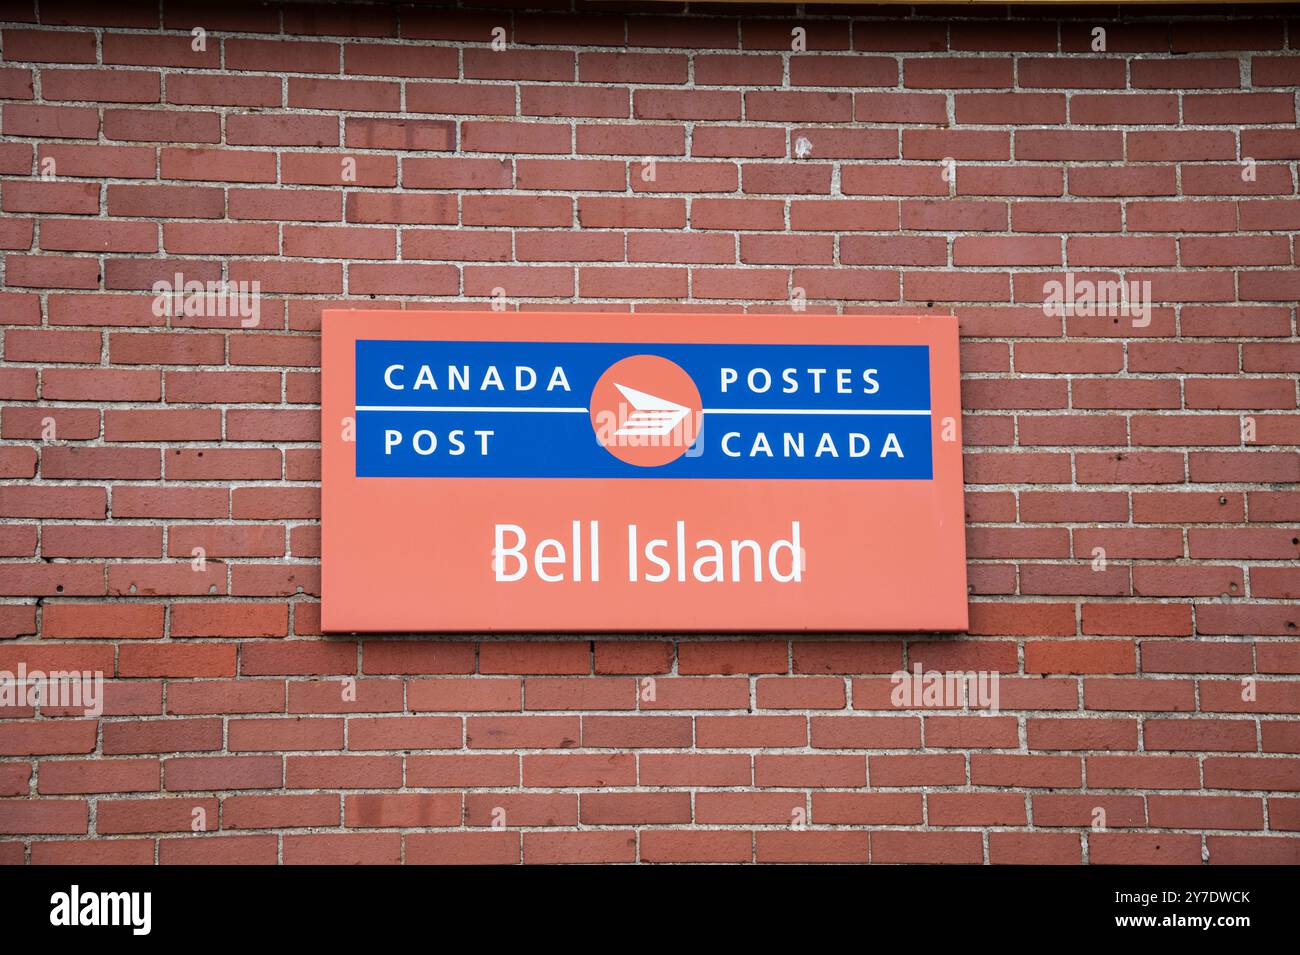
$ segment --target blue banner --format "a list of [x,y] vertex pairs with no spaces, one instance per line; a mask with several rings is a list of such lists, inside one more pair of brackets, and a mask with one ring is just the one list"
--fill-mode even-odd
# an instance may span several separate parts
[[[855,479],[931,480],[932,476],[929,351],[925,345],[846,345],[499,342],[360,340],[356,342],[356,473],[358,477]],[[592,420],[593,392],[604,374],[619,361],[646,354],[674,363],[698,389],[698,405],[656,397],[653,384],[618,381],[645,433],[680,418],[693,422],[692,441],[674,460],[648,467],[626,462],[604,445]]]

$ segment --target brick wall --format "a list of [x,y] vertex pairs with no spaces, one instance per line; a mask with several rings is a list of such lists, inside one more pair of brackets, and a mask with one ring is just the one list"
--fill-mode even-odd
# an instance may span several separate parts
[[[105,714],[11,703],[0,721],[0,861],[595,861],[1300,862],[1300,712],[1297,272],[1300,28],[1289,7],[1073,9],[1009,16],[1004,8],[707,7],[698,15],[651,3],[587,12],[287,5],[4,2],[0,335],[0,669],[98,669],[108,676]],[[356,639],[319,636],[319,311],[339,303],[484,309],[496,291],[504,308],[664,311],[806,311],[955,312],[962,322],[971,628],[963,635]],[[913,666],[1000,674],[1000,713],[892,707],[889,674]],[[188,279],[261,282],[261,320],[155,315],[151,286],[180,272]],[[1150,281],[1150,319],[1044,313],[1047,283],[1065,276]],[[791,51],[794,26],[807,29],[807,52]]]

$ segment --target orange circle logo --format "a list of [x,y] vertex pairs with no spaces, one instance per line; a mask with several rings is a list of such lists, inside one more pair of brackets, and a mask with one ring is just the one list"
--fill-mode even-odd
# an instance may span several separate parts
[[589,404],[592,426],[599,444],[621,461],[641,467],[654,467],[672,462],[685,453],[698,437],[702,420],[702,402],[696,385],[687,373],[675,363],[659,356],[639,355],[622,359],[606,370],[595,385]]

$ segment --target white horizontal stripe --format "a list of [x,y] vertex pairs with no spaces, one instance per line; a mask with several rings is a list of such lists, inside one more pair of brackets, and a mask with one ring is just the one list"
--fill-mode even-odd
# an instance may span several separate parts
[[[761,415],[865,415],[888,416],[930,416],[930,409],[768,409],[760,408],[738,409],[706,408],[701,411],[707,414]],[[589,413],[589,409],[580,407],[540,407],[490,406],[407,406],[357,405],[355,411],[404,412],[496,412],[519,413]],[[638,415],[647,417],[659,414],[655,412],[639,412]]]
[[381,406],[373,405],[363,406],[357,405],[355,411],[440,412],[531,412],[560,413],[589,413],[589,409],[580,407],[546,407],[542,406],[530,407],[496,406]]
[[702,410],[708,414],[763,415],[877,415],[892,416],[896,415],[919,416],[929,416],[932,412],[928,409],[772,409],[731,409],[710,408]]

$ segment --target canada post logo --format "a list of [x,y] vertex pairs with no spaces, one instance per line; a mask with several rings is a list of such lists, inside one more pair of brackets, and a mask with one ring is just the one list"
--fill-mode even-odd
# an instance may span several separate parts
[[930,414],[929,348],[925,345],[851,345],[430,341],[356,340],[356,476],[415,478],[710,478],[931,480],[933,472]]
[[662,467],[703,446],[700,437],[703,421],[703,407],[699,391],[689,374],[677,364],[661,356],[642,354],[621,359],[608,368],[596,383],[589,402],[591,423],[597,443],[618,460],[642,469]]

